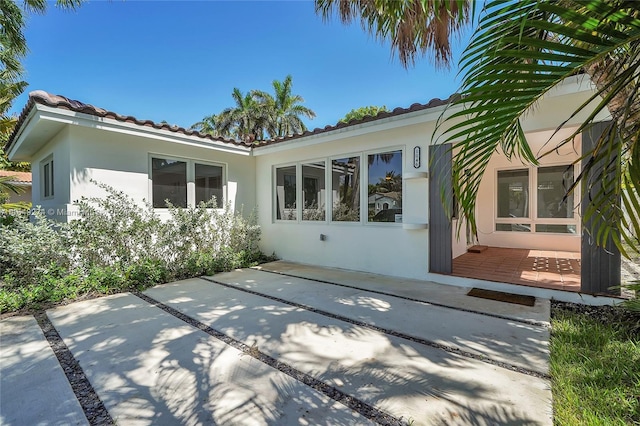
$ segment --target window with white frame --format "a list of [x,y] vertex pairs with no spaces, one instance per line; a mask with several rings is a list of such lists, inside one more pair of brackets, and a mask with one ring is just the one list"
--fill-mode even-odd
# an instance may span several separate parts
[[[273,181],[274,195],[274,221],[303,221],[362,222],[361,206],[367,196],[368,202],[368,216],[366,222],[402,222],[402,209],[403,183],[402,179],[403,153],[401,149],[374,152],[367,152],[336,158],[330,158],[274,167]],[[367,160],[366,174],[361,169]]]
[[325,161],[318,161],[309,163],[302,164],[302,180],[303,190],[302,194],[303,200],[303,210],[302,219],[312,221],[324,221],[326,216],[325,209],[326,192],[325,185]]
[[376,153],[367,155],[368,165],[368,172],[367,176],[368,182],[368,222],[402,222],[402,152],[401,150]]
[[202,202],[208,202],[215,197],[216,201],[216,207],[221,208],[224,202],[224,166],[219,164],[208,164],[185,159],[157,156],[152,156],[151,163],[152,204],[154,208],[166,208],[168,202],[177,207],[184,207],[196,205]]
[[513,170],[498,170],[497,175],[497,204],[496,231],[519,232],[532,232],[576,234],[578,225],[574,210],[575,202],[573,195],[565,196],[574,180],[574,165],[557,165]]
[[335,221],[350,222],[360,222],[360,156],[355,156],[331,160],[332,210],[331,220]]
[[40,164],[41,179],[42,189],[41,193],[43,198],[50,198],[54,197],[54,165],[53,156],[51,155],[44,160]]
[[276,219],[281,220],[297,220],[297,198],[296,165],[284,167],[276,168]]

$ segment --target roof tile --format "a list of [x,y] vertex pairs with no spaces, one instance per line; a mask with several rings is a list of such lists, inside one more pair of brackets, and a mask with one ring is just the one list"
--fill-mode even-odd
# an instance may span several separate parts
[[146,127],[150,127],[209,140],[243,146],[260,147],[298,139],[331,131],[408,113],[438,107],[452,102],[460,96],[455,94],[444,100],[437,98],[432,99],[426,104],[415,103],[407,108],[398,107],[390,111],[384,111],[372,116],[367,116],[347,122],[340,122],[300,133],[271,139],[266,141],[244,142],[214,136],[194,130],[164,123],[157,123],[151,120],[140,120],[132,116],[126,116],[59,95],[53,95],[40,89],[29,93],[29,100],[22,112],[7,145],[7,152],[15,141],[18,131],[35,104],[39,104],[56,108],[61,108],[98,117],[114,119],[121,122],[126,122]]
[[32,174],[29,172],[20,172],[5,170],[0,170],[0,177],[13,177],[12,182],[17,183],[32,183]]

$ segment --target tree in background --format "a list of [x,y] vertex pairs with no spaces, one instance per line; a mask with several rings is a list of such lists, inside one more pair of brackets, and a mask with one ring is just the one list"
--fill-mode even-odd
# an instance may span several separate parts
[[206,116],[199,122],[196,123],[191,126],[191,130],[196,130],[202,133],[206,133],[215,136],[222,136],[218,130],[218,121],[219,119],[217,115],[213,114],[212,115]]
[[267,115],[266,128],[270,138],[282,137],[303,132],[307,130],[305,125],[301,118],[302,116],[312,119],[316,116],[314,111],[303,105],[304,98],[299,95],[292,95],[292,75],[287,75],[284,81],[273,80],[272,85],[274,91],[273,95],[262,91],[253,91],[254,95],[266,106]]
[[346,123],[350,122],[352,120],[359,120],[364,118],[368,116],[372,117],[376,116],[379,112],[389,112],[386,106],[367,106],[353,109],[346,114],[339,122]]
[[[30,171],[30,165],[26,163],[11,163],[2,149],[8,140],[17,121],[16,117],[9,116],[8,113],[15,98],[23,92],[27,85],[22,79],[24,71],[21,62],[28,50],[24,35],[25,25],[25,18],[28,13],[44,14],[47,9],[48,2],[43,0],[23,0],[21,8],[19,2],[8,0],[0,0],[0,146],[0,169],[19,171]],[[72,10],[80,6],[83,0],[56,0],[55,5],[60,8]]]
[[220,135],[229,137],[246,142],[252,142],[264,139],[264,132],[268,115],[266,106],[260,102],[253,92],[242,93],[238,88],[234,88],[231,94],[236,106],[227,108],[217,115],[217,119],[214,123]]
[[314,118],[316,113],[303,105],[304,99],[299,95],[292,94],[292,78],[289,74],[284,81],[273,80],[273,95],[262,90],[252,90],[244,94],[238,88],[234,88],[232,95],[235,106],[226,109],[219,113],[207,116],[201,121],[192,125],[192,129],[217,136],[228,137],[247,142],[261,141],[267,137],[272,138],[280,137],[303,132],[307,129],[303,122],[301,117]]

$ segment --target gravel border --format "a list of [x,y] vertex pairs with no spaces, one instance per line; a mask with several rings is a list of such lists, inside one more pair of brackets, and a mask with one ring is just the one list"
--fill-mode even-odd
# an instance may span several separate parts
[[602,323],[610,324],[614,322],[626,325],[632,332],[640,338],[640,312],[635,312],[618,305],[614,306],[608,305],[596,306],[551,300],[551,317],[554,318],[563,311],[568,311],[577,314],[585,315]]
[[257,267],[250,268],[257,271],[301,279],[347,288],[369,292],[370,293],[383,295],[400,299],[427,304],[439,307],[465,312],[471,313],[502,319],[540,327],[549,328],[550,326],[547,322],[510,317],[503,315],[491,313],[453,306],[441,303],[399,295],[377,290],[368,289],[351,285],[339,283],[313,278],[304,277],[297,275],[262,269]]
[[248,345],[225,334],[191,317],[140,292],[131,292],[136,296],[148,303],[166,312],[192,326],[202,331],[251,357],[284,373],[298,381],[310,387],[365,417],[382,425],[396,426],[405,425],[406,422],[382,411],[367,403],[345,393],[336,388],[313,377],[293,367],[259,351],[257,347]]
[[440,344],[426,339],[416,337],[400,332],[343,316],[319,309],[306,305],[293,302],[273,296],[267,295],[256,291],[217,281],[207,277],[200,277],[200,279],[229,288],[269,299],[281,303],[345,322],[397,337],[417,343],[476,360],[509,370],[524,374],[530,376],[550,380],[550,375],[510,364],[494,360],[484,356],[462,350],[458,348]]
[[64,342],[55,328],[47,316],[45,312],[39,312],[34,315],[48,342],[59,362],[70,384],[75,395],[78,400],[89,423],[92,426],[114,425],[116,424],[92,386],[78,362]]

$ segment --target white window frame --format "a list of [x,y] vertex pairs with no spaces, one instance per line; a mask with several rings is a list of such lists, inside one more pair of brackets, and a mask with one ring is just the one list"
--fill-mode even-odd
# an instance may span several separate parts
[[[40,163],[40,171],[41,195],[42,199],[48,200],[55,198],[55,173],[53,153],[45,157]],[[46,183],[47,179],[47,174],[48,176],[49,184],[47,188]],[[48,173],[46,170],[46,166],[48,166]],[[48,191],[50,194],[46,195]]]
[[[565,162],[553,162],[533,166],[521,165],[496,168],[494,172],[494,186],[493,215],[494,219],[493,232],[497,233],[525,235],[537,234],[544,235],[560,235],[569,236],[580,235],[581,230],[580,225],[580,218],[577,209],[579,202],[579,191],[574,191],[573,195],[574,199],[573,218],[538,218],[538,169],[542,168],[560,166],[568,166],[573,165],[574,178],[579,175],[578,165]],[[507,218],[502,218],[497,216],[498,212],[498,173],[501,171],[514,171],[517,170],[528,170],[529,179],[529,217]],[[576,228],[576,233],[535,232],[536,225],[574,225]],[[530,232],[499,231],[495,229],[498,224],[522,224],[530,227]]]
[[367,167],[367,173],[365,178],[364,176],[364,184],[362,185],[364,202],[361,202],[364,212],[363,220],[366,225],[375,226],[393,226],[395,227],[402,226],[402,222],[370,222],[368,219],[368,187],[369,183],[368,162],[368,156],[378,154],[399,151],[401,152],[401,163],[402,185],[402,196],[403,206],[402,208],[404,216],[404,200],[406,199],[405,195],[405,180],[404,180],[406,156],[405,150],[405,146],[392,147],[365,151],[363,154],[363,160],[367,160],[362,164],[366,163]]
[[[298,163],[292,162],[294,163],[286,163],[272,166],[272,177],[271,181],[272,199],[272,221],[275,223],[300,223],[301,213],[300,203],[297,201],[301,199],[301,187],[300,183],[301,165]],[[296,175],[296,220],[277,219],[277,211],[278,207],[277,202],[277,169],[294,167]]]
[[[223,199],[220,203],[221,207],[216,210],[223,210],[227,202],[228,196],[227,190],[228,188],[228,167],[226,163],[198,159],[196,158],[182,157],[159,153],[149,153],[148,158],[148,177],[149,185],[148,189],[149,199],[153,206],[153,180],[152,176],[153,170],[152,158],[180,161],[186,163],[187,199],[187,208],[196,206],[195,199],[196,199],[195,176],[195,164],[208,165],[222,167],[222,189]],[[166,206],[165,208],[153,208],[156,210],[167,210]]]
[[[328,157],[327,166],[328,173],[326,171],[328,183],[328,198],[327,211],[326,215],[329,223],[350,226],[367,223],[363,219],[365,218],[367,205],[363,205],[363,200],[366,200],[366,189],[363,184],[364,179],[362,173],[365,155],[362,151],[359,152],[342,154]],[[350,158],[353,157],[359,157],[360,175],[360,204],[359,221],[333,221],[333,190],[332,167],[332,160]]]
[[[360,225],[401,227],[403,223],[387,222],[368,222],[368,155],[400,151],[402,156],[401,164],[403,177],[402,182],[402,193],[403,205],[406,198],[406,186],[404,182],[404,174],[406,170],[406,148],[403,144],[364,151],[358,151],[330,156],[283,163],[272,165],[271,174],[272,223],[305,224],[309,225],[318,224],[328,224],[346,226],[355,226]],[[333,195],[332,160],[350,158],[352,157],[359,158],[360,166],[360,208],[358,221],[333,221]],[[302,203],[304,187],[303,165],[307,165],[323,161],[325,165],[325,221],[303,220],[303,207]],[[277,199],[277,169],[295,167],[296,173],[296,220],[277,219],[278,210]],[[364,169],[366,163],[367,170]]]
[[[300,187],[300,200],[303,201],[304,195],[304,183],[303,166],[305,165],[309,166],[313,163],[324,162],[324,180],[325,196],[324,202],[325,220],[307,220],[303,219],[304,207],[303,203],[298,203],[301,204],[299,212],[299,222],[305,224],[316,224],[327,223],[329,219],[328,207],[330,202],[331,191],[330,193],[328,174],[327,169],[330,160],[326,157],[320,158],[311,160],[307,160],[299,162],[300,170],[297,176],[300,175],[300,185],[296,184]],[[318,203],[321,201],[318,198]]]

